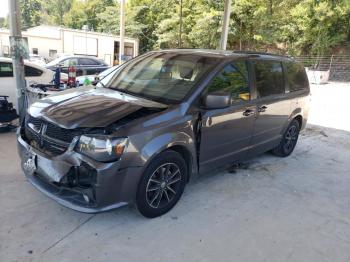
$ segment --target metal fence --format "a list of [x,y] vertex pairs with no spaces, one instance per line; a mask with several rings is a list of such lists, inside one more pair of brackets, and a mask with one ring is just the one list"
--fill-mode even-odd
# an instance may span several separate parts
[[315,69],[325,71],[330,70],[329,79],[331,81],[350,82],[350,55],[332,55],[328,56],[321,56],[323,57],[315,56],[299,56],[294,58],[303,63],[305,67],[307,67],[311,69]]

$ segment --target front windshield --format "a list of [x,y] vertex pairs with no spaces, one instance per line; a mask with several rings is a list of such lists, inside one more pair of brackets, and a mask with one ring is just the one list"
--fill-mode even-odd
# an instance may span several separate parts
[[104,86],[127,93],[157,101],[163,103],[180,103],[190,91],[213,66],[218,63],[219,58],[214,56],[205,56],[199,53],[183,54],[168,52],[154,52],[141,56],[128,62],[118,70],[113,75],[108,83],[104,82]]

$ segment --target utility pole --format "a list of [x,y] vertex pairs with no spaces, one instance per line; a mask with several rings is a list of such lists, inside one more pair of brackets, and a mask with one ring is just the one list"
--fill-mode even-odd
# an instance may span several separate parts
[[222,50],[226,50],[227,41],[228,35],[229,24],[231,9],[231,0],[225,0],[224,12],[223,19],[222,30],[220,42],[220,49]]
[[19,8],[18,0],[8,0],[10,24],[10,39],[11,53],[13,64],[13,73],[16,80],[17,95],[17,99],[18,103],[17,108],[20,119],[20,124],[24,118],[26,113],[26,109],[24,104],[25,100],[25,91],[26,87],[24,69],[23,55],[24,53],[23,40],[22,40],[20,19],[21,15]]
[[120,0],[120,36],[119,53],[119,64],[121,64],[123,63],[125,58],[124,55],[124,46],[125,28],[125,0]]
[[179,29],[179,48],[183,47],[182,46],[182,34],[183,20],[182,22],[183,18],[183,0],[180,0],[180,14]]

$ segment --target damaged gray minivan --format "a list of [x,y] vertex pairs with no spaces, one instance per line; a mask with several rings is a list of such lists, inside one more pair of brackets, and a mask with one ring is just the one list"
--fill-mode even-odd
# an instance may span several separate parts
[[67,90],[34,103],[28,110],[26,118],[18,133],[18,147],[23,169],[27,178],[36,188],[63,205],[76,210],[89,213],[105,211],[128,204],[135,204],[142,215],[149,217],[157,217],[169,211],[179,200],[187,183],[193,175],[244,160],[270,150],[276,155],[284,157],[291,154],[297,142],[299,131],[305,127],[308,113],[309,86],[304,68],[292,58],[264,53],[205,50],[188,50],[182,49],[150,52],[130,60],[102,80],[95,86]]

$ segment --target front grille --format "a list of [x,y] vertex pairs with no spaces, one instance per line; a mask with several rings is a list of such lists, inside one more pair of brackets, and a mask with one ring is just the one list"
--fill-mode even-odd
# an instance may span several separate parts
[[42,120],[38,118],[35,118],[31,116],[27,117],[27,119],[28,123],[32,123],[35,127],[35,128],[39,130],[41,126],[42,122]]
[[78,136],[78,132],[71,130],[65,129],[55,125],[47,122],[46,136],[50,137],[66,142],[66,143],[70,143],[77,134]]
[[[55,156],[59,155],[65,152],[75,136],[80,134],[78,131],[74,130],[65,129],[53,124],[39,118],[35,118],[27,114],[26,120],[25,135],[31,145],[35,148],[45,153]],[[35,131],[31,126],[31,125],[35,127]]]

